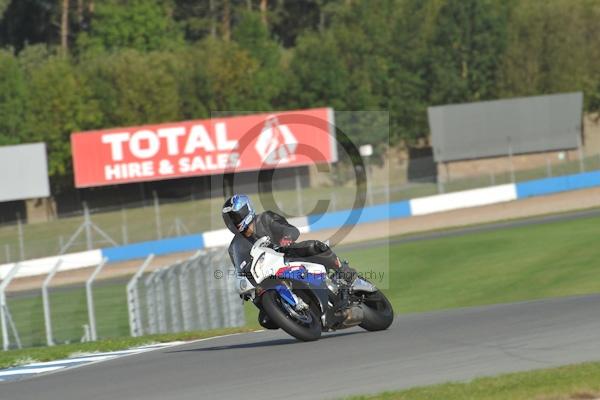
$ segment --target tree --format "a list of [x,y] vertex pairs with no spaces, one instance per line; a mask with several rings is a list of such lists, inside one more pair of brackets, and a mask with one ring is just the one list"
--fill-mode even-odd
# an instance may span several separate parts
[[106,127],[125,126],[172,121],[180,119],[180,103],[178,77],[177,58],[175,54],[168,52],[154,52],[145,54],[135,50],[123,50],[113,54],[88,60],[80,67],[93,97],[98,102],[98,106],[102,116],[102,125]]
[[14,55],[7,51],[0,51],[0,145],[13,144],[18,143],[24,139],[24,120],[26,105],[26,91],[25,78]]
[[99,127],[99,116],[95,101],[91,98],[91,94],[81,79],[75,72],[68,58],[58,57],[52,57],[43,64],[32,70],[28,82],[28,106],[26,137],[25,141],[42,141],[46,143],[49,155],[48,166],[48,171],[55,189],[72,186],[72,167],[70,143],[70,133],[78,131]]
[[506,18],[505,9],[491,0],[447,0],[440,10],[437,18],[430,60],[430,66],[432,74],[431,103],[436,104],[484,100],[496,97],[498,93],[498,81],[500,68],[506,48]]
[[1,21],[4,15],[4,13],[10,2],[10,0],[0,0],[0,21]]
[[519,2],[512,8],[508,28],[508,45],[505,59],[502,65],[502,78],[501,82],[503,94],[510,95],[526,96],[578,90],[593,91],[597,77],[597,66],[600,61],[600,51],[597,41],[593,39],[599,37],[600,31],[597,22],[600,17],[600,9],[597,2],[585,0],[574,1],[562,0],[554,0],[550,2]]
[[252,81],[256,95],[257,106],[256,110],[266,110],[271,109],[274,101],[281,93],[285,84],[285,80],[281,66],[281,51],[277,43],[270,38],[268,29],[261,19],[261,15],[254,12],[244,12],[240,21],[236,26],[233,32],[233,39],[258,63],[258,68]]
[[208,98],[207,110],[216,111],[252,111],[264,109],[265,105],[261,93],[257,91],[254,84],[259,68],[258,62],[254,59],[235,42],[208,37],[197,45],[196,51],[203,54],[203,71],[208,81],[206,98]]
[[100,50],[113,50],[125,48],[135,49],[143,52],[177,47],[183,43],[183,34],[181,28],[176,24],[171,15],[172,11],[166,2],[158,0],[107,0],[96,5],[94,13],[91,19],[89,31],[81,33],[78,38],[78,45],[81,51],[96,52]]
[[313,33],[304,35],[299,38],[290,63],[288,82],[286,93],[288,97],[288,105],[294,107],[305,107],[330,106],[336,109],[346,109],[345,100],[348,93],[349,74],[338,46],[332,34],[327,32],[323,34]]
[[14,48],[17,53],[27,44],[31,44],[42,43],[46,44],[57,43],[58,39],[58,31],[57,29],[60,12],[60,2],[57,0],[14,0],[9,2],[4,11],[3,18],[0,18],[0,46],[10,46]]
[[388,108],[391,114],[391,126],[392,142],[396,143],[400,140],[412,142],[419,138],[426,136],[428,131],[426,110],[429,103],[429,83],[431,79],[431,73],[428,62],[430,49],[435,23],[440,6],[439,1],[404,0],[393,15],[394,20],[391,43],[389,50],[391,64],[388,97]]

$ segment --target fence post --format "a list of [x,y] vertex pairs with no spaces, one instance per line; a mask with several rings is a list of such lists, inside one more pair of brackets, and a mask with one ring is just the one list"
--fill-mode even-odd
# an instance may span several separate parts
[[181,262],[173,267],[169,268],[165,276],[167,283],[169,298],[169,308],[171,316],[170,321],[170,330],[168,327],[166,331],[175,332],[181,332],[181,326],[179,316],[179,311],[178,306],[181,302],[180,296],[180,292],[178,289],[178,269],[182,266]]
[[20,263],[16,263],[8,273],[6,277],[5,277],[0,284],[0,322],[2,330],[3,350],[8,350],[10,342],[7,324],[7,306],[6,301],[5,290],[8,286],[17,273],[20,267]]
[[88,250],[92,250],[93,248],[92,227],[91,220],[89,212],[89,209],[86,202],[83,202],[84,220],[85,229],[86,241],[86,245]]
[[198,328],[202,330],[210,328],[210,323],[207,317],[206,309],[208,301],[207,302],[206,284],[204,274],[206,267],[204,261],[208,253],[204,253],[204,257],[200,258],[198,262],[194,267],[194,279],[196,298],[196,306],[198,318]]
[[585,172],[585,165],[583,149],[581,134],[577,134],[578,151],[579,155],[580,171],[581,173]]
[[508,153],[510,166],[511,182],[515,184],[516,179],[514,166],[513,159],[513,149],[511,140],[511,136],[507,137],[508,145]]
[[154,258],[154,254],[150,254],[136,272],[128,283],[126,288],[129,317],[130,333],[132,337],[142,336],[142,331],[141,316],[138,287],[137,284],[139,279]]
[[298,216],[300,216],[304,215],[303,205],[302,200],[302,191],[300,178],[299,173],[297,167],[295,170],[295,180],[296,196],[298,212]]
[[19,241],[20,259],[21,261],[25,260],[25,254],[24,237],[23,228],[20,213],[17,213],[17,221],[18,233]]
[[155,270],[147,277],[144,282],[146,293],[146,305],[148,321],[148,325],[149,333],[153,334],[158,332],[157,323],[157,307],[155,299],[155,287],[154,282],[156,274],[158,274],[159,270]]
[[162,239],[161,224],[159,201],[156,191],[153,191],[154,205],[155,215],[155,219],[157,235],[157,239]]
[[53,338],[51,319],[50,306],[49,302],[48,287],[50,282],[58,271],[62,263],[62,259],[59,259],[47,276],[42,285],[42,295],[46,336],[47,345],[51,346],[55,345]]
[[107,258],[103,258],[99,265],[95,269],[91,276],[86,282],[86,292],[88,311],[91,341],[97,341],[97,333],[95,316],[92,287],[93,282],[102,269],[106,264],[108,260]]
[[126,212],[124,208],[121,208],[122,226],[121,224],[122,237],[122,241],[124,245],[128,244],[128,238],[127,219]]

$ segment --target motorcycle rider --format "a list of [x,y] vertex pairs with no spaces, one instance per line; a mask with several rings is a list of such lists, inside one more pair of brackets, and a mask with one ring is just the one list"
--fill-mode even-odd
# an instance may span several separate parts
[[[296,243],[300,233],[298,229],[287,221],[283,216],[271,211],[256,214],[249,197],[243,194],[236,194],[226,200],[223,206],[222,214],[225,225],[234,235],[228,249],[229,255],[237,273],[241,274],[245,273],[244,269],[249,258],[252,246],[260,237],[269,236],[272,243],[278,244],[285,253],[288,258],[300,258],[324,265],[328,270],[341,268],[341,263],[327,244],[317,240],[309,240]],[[277,329],[278,327],[272,323],[259,305],[259,324],[268,329]],[[346,269],[353,271],[345,264]]]

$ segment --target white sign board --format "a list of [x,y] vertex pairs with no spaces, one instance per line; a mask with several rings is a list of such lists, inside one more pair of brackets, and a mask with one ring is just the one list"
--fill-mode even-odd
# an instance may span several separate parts
[[40,198],[45,198],[50,196],[49,183],[47,167],[47,160],[45,143],[34,143],[28,144],[0,147],[0,202]]

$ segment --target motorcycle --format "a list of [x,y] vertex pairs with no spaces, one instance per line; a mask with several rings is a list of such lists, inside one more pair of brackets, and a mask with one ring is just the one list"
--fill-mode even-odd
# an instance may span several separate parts
[[267,236],[257,240],[252,246],[249,262],[243,264],[240,285],[240,295],[244,300],[251,301],[269,317],[272,329],[279,327],[292,336],[302,341],[313,341],[319,339],[323,331],[331,331],[358,326],[369,331],[386,330],[393,322],[393,309],[386,296],[367,280],[357,276],[347,280],[334,272],[329,274],[324,265],[286,257],[285,250],[272,243]]

